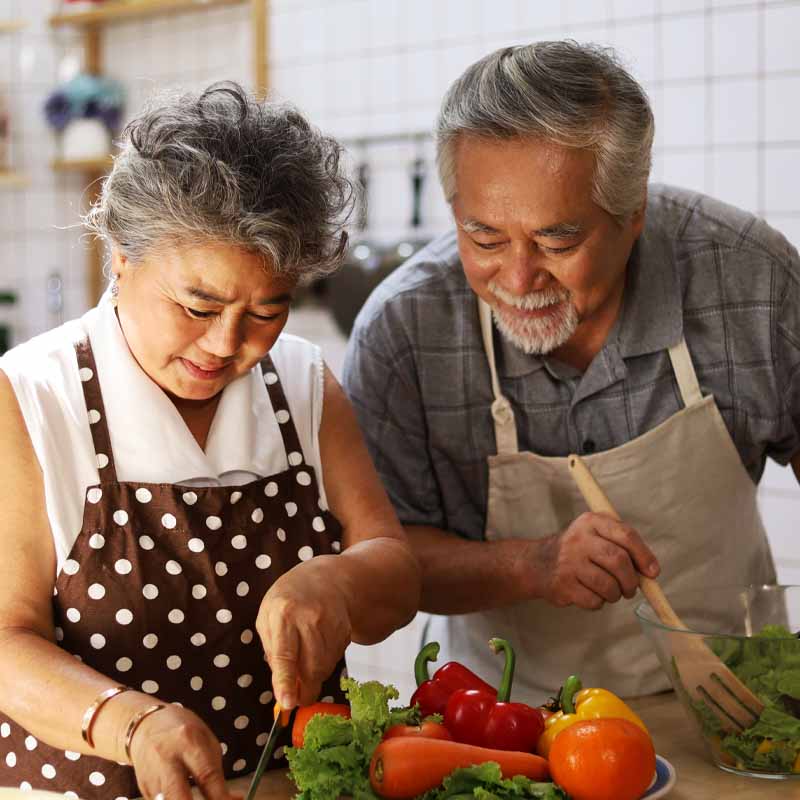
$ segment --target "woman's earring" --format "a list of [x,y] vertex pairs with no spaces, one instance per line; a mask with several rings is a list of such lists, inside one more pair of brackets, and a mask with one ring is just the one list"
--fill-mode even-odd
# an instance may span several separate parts
[[117,306],[119,290],[118,276],[116,274],[112,274],[112,278],[110,287],[111,301],[112,306],[116,307]]

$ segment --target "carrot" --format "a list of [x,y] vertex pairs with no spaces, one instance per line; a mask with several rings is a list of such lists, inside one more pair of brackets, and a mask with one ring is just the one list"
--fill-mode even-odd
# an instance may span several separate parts
[[547,761],[539,756],[525,752],[497,750],[459,743],[452,741],[414,737],[397,737],[382,741],[374,752],[370,764],[370,783],[375,792],[389,800],[406,800],[439,786],[444,778],[457,768],[467,767],[491,761],[498,763],[504,778],[523,775],[534,780],[548,780],[550,775]]
[[318,714],[333,714],[347,718],[350,718],[350,709],[348,705],[323,702],[318,702],[307,706],[299,707],[296,713],[292,731],[292,745],[297,748],[302,748],[304,744],[304,736],[306,725],[312,717]]

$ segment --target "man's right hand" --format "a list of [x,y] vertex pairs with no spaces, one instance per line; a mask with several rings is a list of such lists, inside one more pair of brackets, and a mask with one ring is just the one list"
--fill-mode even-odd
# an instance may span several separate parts
[[605,603],[633,597],[639,584],[639,572],[654,579],[661,571],[656,558],[633,527],[604,514],[587,512],[577,518],[561,533],[534,541],[532,556],[536,562],[538,596],[558,607],[572,605],[591,610],[599,609]]

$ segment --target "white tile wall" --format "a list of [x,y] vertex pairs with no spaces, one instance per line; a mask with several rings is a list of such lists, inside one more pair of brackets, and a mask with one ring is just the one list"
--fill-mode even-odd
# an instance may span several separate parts
[[[653,176],[706,190],[758,213],[782,229],[795,244],[800,243],[800,104],[799,0],[360,0],[272,0],[270,26],[271,72],[276,92],[296,102],[317,124],[348,141],[368,133],[430,131],[442,93],[462,68],[492,48],[537,38],[569,37],[614,45],[651,94],[658,121]],[[28,190],[0,190],[0,285],[14,285],[21,293],[18,336],[30,336],[57,321],[46,311],[46,277],[55,270],[65,278],[66,317],[78,315],[84,308],[84,246],[77,231],[63,228],[77,220],[82,188],[81,177],[54,175],[47,166],[57,147],[40,114],[44,97],[79,49],[70,32],[52,32],[45,22],[56,0],[0,0],[0,19],[20,15],[30,24],[20,33],[0,34],[0,91],[11,99],[14,161],[31,177]],[[107,71],[125,82],[132,114],[153,86],[180,84],[195,88],[224,77],[249,82],[249,14],[245,7],[232,7],[161,20],[128,23],[109,29],[105,37]],[[387,240],[406,232],[409,210],[407,169],[419,148],[411,142],[390,148],[373,147],[367,154],[373,159],[372,235]],[[793,520],[800,517],[800,492],[793,477],[773,466],[766,471],[760,500],[782,562],[781,576],[800,580],[800,564],[794,563]],[[448,212],[432,173],[424,194],[424,230],[430,235],[449,226]],[[401,635],[386,646],[383,665],[405,676],[413,647]],[[343,345],[333,329],[311,328],[335,357]],[[354,663],[364,664],[375,658],[355,650]],[[421,150],[433,161],[430,143]]]

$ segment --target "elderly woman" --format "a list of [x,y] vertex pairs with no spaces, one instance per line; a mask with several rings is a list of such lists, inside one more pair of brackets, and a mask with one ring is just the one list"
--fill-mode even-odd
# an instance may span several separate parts
[[257,102],[235,85],[225,84],[154,107],[129,126],[122,149],[87,224],[111,246],[112,287],[106,298],[87,314],[12,350],[0,362],[0,710],[0,785],[46,788],[85,798],[189,798],[192,781],[209,800],[229,798],[224,780],[254,770],[271,724],[274,697],[286,708],[336,694],[348,642],[375,643],[411,619],[419,598],[419,571],[363,444],[353,413],[315,345],[282,333],[295,287],[337,267],[346,240],[341,227],[351,205],[351,186],[341,169],[339,145],[318,133],[291,107]]

